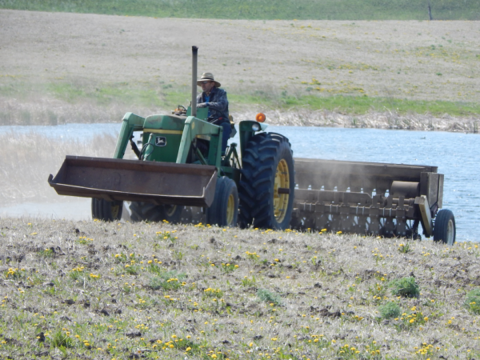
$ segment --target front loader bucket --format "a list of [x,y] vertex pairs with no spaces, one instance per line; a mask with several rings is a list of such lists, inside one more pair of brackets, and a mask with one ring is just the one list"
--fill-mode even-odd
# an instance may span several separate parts
[[60,195],[84,197],[104,199],[108,201],[139,201],[157,204],[168,204],[184,206],[194,206],[209,207],[212,203],[214,198],[217,176],[216,167],[204,165],[168,163],[162,162],[71,156],[66,156],[64,163],[55,177],[49,176],[48,182],[56,191]]

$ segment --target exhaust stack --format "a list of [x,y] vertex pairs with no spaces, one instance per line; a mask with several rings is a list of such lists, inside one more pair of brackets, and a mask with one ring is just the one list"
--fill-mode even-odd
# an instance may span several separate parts
[[197,113],[197,106],[196,102],[197,92],[197,63],[198,51],[198,47],[194,46],[192,46],[192,90],[191,111],[191,115],[196,117]]

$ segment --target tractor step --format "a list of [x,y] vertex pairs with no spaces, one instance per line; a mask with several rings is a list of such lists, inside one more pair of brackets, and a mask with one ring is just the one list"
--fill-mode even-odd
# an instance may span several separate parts
[[182,164],[133,160],[71,156],[67,156],[56,176],[50,175],[48,181],[59,195],[63,195],[103,199],[109,201],[138,201],[154,203],[158,205],[163,204],[209,207],[212,203],[214,198],[217,176],[217,171],[215,166],[188,164]]

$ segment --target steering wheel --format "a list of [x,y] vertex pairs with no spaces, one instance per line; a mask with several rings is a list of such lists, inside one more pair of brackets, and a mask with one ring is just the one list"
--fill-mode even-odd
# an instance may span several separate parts
[[187,109],[182,105],[177,105],[177,107],[173,113],[177,115],[185,115],[187,113]]

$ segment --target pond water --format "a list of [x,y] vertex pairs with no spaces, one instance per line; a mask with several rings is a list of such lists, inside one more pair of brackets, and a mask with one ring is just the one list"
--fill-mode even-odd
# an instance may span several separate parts
[[[477,191],[480,186],[480,162],[478,158],[480,154],[480,137],[476,134],[390,130],[274,126],[270,125],[266,131],[281,133],[289,138],[296,157],[357,161],[380,162],[419,165],[432,165],[438,167],[438,172],[445,175],[443,208],[448,208],[454,212],[457,225],[457,241],[480,241],[480,236],[477,236],[476,227],[480,222],[480,195]],[[105,133],[116,135],[120,129],[120,124],[70,124],[55,126],[8,126],[0,127],[0,134],[11,131],[28,133],[32,132],[58,139],[89,139],[94,135]],[[33,215],[54,218],[90,219],[90,203],[84,199],[77,199],[73,204],[60,211],[50,204],[20,204],[14,207],[0,208],[0,216],[4,217],[8,214],[12,216]],[[67,209],[77,208],[75,212]]]

